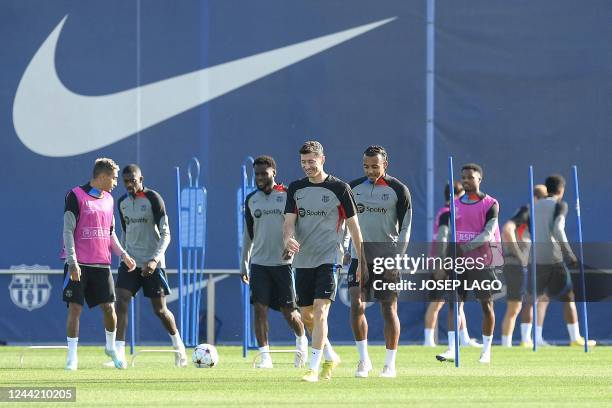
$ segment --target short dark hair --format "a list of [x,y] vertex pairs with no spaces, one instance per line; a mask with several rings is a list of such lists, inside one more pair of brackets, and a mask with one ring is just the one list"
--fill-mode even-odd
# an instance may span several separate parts
[[99,175],[103,173],[108,175],[112,175],[114,171],[118,171],[119,167],[112,159],[108,158],[99,158],[95,160],[95,164],[93,170],[93,179],[97,178]]
[[381,155],[381,156],[384,160],[388,160],[388,155],[386,150],[384,147],[376,145],[371,145],[364,151],[364,155],[369,157],[373,157],[377,155]]
[[142,174],[140,167],[136,164],[129,164],[123,168],[122,173],[123,175],[130,174]]
[[[455,181],[453,191],[454,195],[457,195],[464,190],[462,185],[459,181]],[[444,197],[446,201],[450,201],[451,200],[450,193],[450,187],[449,183],[446,183],[444,191]]]
[[467,163],[462,166],[461,171],[466,170],[470,170],[477,171],[481,176],[482,179],[484,175],[483,170],[481,166],[475,163]]
[[276,170],[276,163],[274,159],[270,156],[266,155],[263,155],[256,158],[253,163],[253,166],[258,165],[264,165],[275,170]]
[[320,156],[324,155],[324,151],[323,147],[321,143],[317,141],[306,141],[302,146],[299,151],[300,154],[308,154],[313,153]]
[[565,187],[566,183],[564,178],[558,174],[554,174],[547,177],[545,183],[549,195],[554,195],[559,193],[561,189]]

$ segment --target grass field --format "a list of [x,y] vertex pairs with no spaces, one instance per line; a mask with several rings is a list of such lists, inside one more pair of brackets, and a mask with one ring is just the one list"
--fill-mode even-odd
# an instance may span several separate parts
[[[271,370],[258,370],[251,368],[253,351],[247,360],[243,359],[239,347],[219,347],[220,365],[212,369],[198,369],[192,366],[185,369],[174,368],[171,354],[154,354],[138,355],[135,367],[123,371],[101,367],[106,359],[102,347],[79,347],[79,371],[67,372],[63,370],[64,350],[31,351],[26,355],[23,368],[19,368],[19,357],[22,347],[0,347],[0,387],[15,386],[26,387],[76,386],[77,403],[88,406],[177,406],[198,405],[203,406],[224,405],[301,407],[306,406],[430,406],[443,407],[452,405],[465,407],[485,403],[489,406],[554,406],[559,407],[612,406],[612,347],[599,347],[587,355],[580,348],[554,347],[540,350],[536,353],[522,348],[502,349],[494,346],[492,365],[482,367],[477,361],[480,352],[475,349],[462,349],[462,366],[457,370],[453,364],[436,362],[433,355],[444,347],[434,349],[414,346],[401,346],[398,355],[398,377],[394,379],[377,378],[384,359],[384,346],[369,347],[375,369],[367,380],[353,378],[357,355],[355,348],[346,346],[335,348],[344,361],[336,370],[332,382],[303,383],[298,380],[305,370],[292,368],[292,355],[274,354],[275,368]],[[76,406],[73,402],[52,406]]]

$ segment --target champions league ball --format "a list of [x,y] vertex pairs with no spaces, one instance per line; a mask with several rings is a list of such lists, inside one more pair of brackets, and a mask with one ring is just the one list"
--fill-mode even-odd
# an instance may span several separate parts
[[217,350],[213,345],[207,344],[199,344],[194,350],[192,356],[192,360],[194,364],[197,368],[210,368],[215,367],[218,363],[219,359]]

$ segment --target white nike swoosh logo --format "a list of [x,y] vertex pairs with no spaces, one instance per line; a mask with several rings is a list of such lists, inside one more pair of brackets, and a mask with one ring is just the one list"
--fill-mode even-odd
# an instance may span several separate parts
[[59,78],[55,66],[55,57],[58,39],[66,20],[67,15],[54,29],[35,54],[25,71],[18,86],[13,107],[13,120],[16,133],[23,144],[32,151],[41,155],[53,157],[66,157],[90,152],[112,144],[179,114],[227,93],[392,21],[395,17],[379,21],[232,61],[112,94],[91,96],[77,94],[66,88]]

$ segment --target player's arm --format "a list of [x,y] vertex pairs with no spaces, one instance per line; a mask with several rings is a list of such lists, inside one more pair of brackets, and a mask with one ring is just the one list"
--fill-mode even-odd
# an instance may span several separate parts
[[129,271],[135,270],[136,265],[134,259],[129,256],[120,243],[115,231],[115,219],[113,215],[110,235],[111,243],[111,249],[113,253],[119,257],[127,266]]
[[565,256],[569,261],[570,265],[575,266],[577,259],[568,241],[565,231],[565,222],[568,210],[568,206],[566,202],[559,202],[556,207],[553,223],[553,227],[552,232],[553,236],[561,246],[561,248]]
[[412,215],[412,207],[411,196],[407,188],[403,187],[401,196],[398,199],[398,206],[397,211],[399,226],[399,231],[398,242],[402,243],[402,248],[400,248],[400,254],[404,254],[406,252],[410,238],[411,233]]
[[[438,225],[439,225],[435,243],[437,251],[436,252],[437,256],[442,259],[446,257],[448,253],[449,249],[448,244],[450,233],[449,223],[450,215],[449,213],[444,213],[439,217]],[[433,274],[435,279],[444,279],[447,275],[447,271],[443,269],[434,269]]]
[[120,217],[121,231],[120,239],[120,243],[122,247],[125,247],[126,237],[126,224],[125,220],[124,215],[121,209],[121,203],[125,198],[127,196],[124,196],[118,200],[118,204],[117,204]]
[[351,217],[346,219],[347,228],[350,234],[352,243],[358,260],[358,265],[356,273],[357,276],[360,276],[364,283],[367,282],[368,277],[367,274],[367,270],[365,257],[363,255],[363,240],[357,216],[355,215]]
[[492,242],[494,238],[495,226],[497,225],[499,213],[499,206],[495,202],[487,212],[485,225],[483,231],[472,240],[466,243],[460,245],[460,248],[464,253],[472,251],[480,247],[485,244],[488,244]]
[[295,238],[295,227],[297,216],[295,213],[285,213],[285,219],[283,225],[283,237],[284,249],[287,254],[285,255],[290,255],[299,252],[300,245]]
[[63,237],[66,261],[70,275],[70,279],[74,281],[80,281],[80,268],[77,261],[74,236],[74,232],[76,228],[76,224],[79,213],[79,206],[74,192],[70,191],[65,198],[65,207],[63,221]]
[[528,263],[528,259],[522,253],[516,240],[516,223],[512,219],[507,221],[504,225],[502,229],[502,238],[504,242],[510,250],[510,251],[520,262],[523,267],[526,267]]
[[249,284],[249,277],[248,273],[251,253],[254,233],[254,220],[249,207],[249,197],[246,198],[244,206],[245,210],[244,217],[245,224],[244,225],[242,240],[242,247],[240,267],[241,277],[244,283]]
[[158,264],[166,250],[171,240],[170,229],[164,201],[159,194],[151,190],[147,190],[146,195],[150,202],[154,219],[154,224],[158,230],[160,238],[159,239],[156,247],[151,257],[142,268],[142,274],[145,276],[153,274]]
[[295,238],[295,227],[297,220],[297,205],[294,196],[295,193],[294,182],[288,187],[285,209],[285,216],[283,226],[283,241],[284,249],[283,258],[289,257],[299,252],[300,245]]
[[360,277],[363,283],[367,282],[368,278],[367,269],[367,262],[363,253],[363,237],[360,228],[357,215],[356,203],[351,189],[347,185],[345,189],[339,197],[340,205],[343,209],[346,225],[351,237],[352,244],[358,260],[358,264],[356,272],[356,276]]

